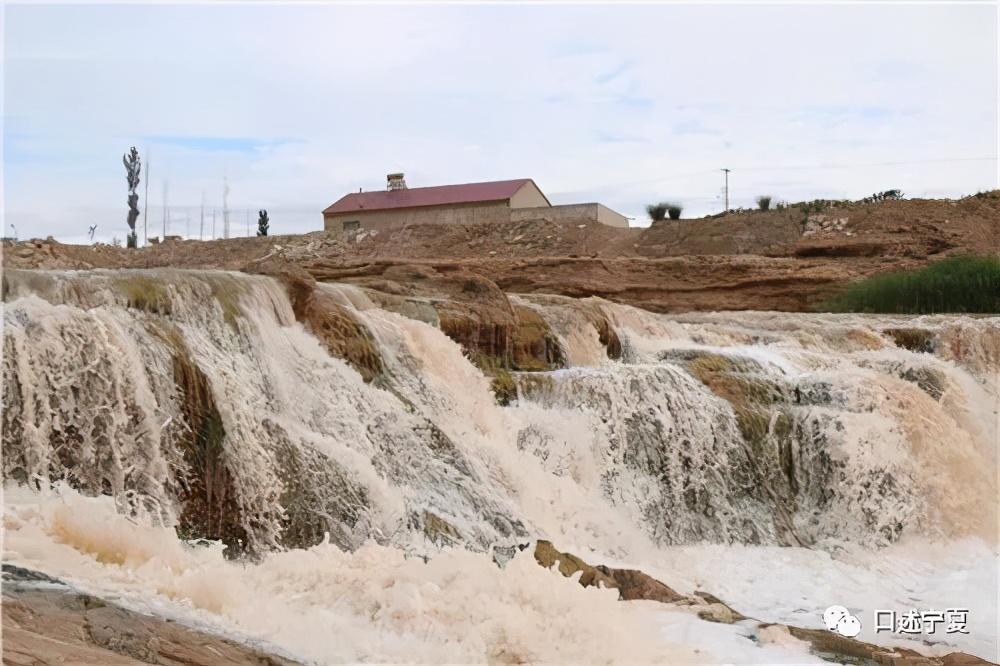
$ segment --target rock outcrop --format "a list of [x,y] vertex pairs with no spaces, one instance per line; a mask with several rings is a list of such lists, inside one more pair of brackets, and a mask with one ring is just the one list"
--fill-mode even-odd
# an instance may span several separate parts
[[531,309],[513,305],[496,283],[479,273],[449,266],[436,267],[420,264],[398,264],[391,262],[375,262],[359,266],[342,267],[317,263],[304,268],[317,281],[345,282],[363,287],[372,299],[382,308],[438,326],[447,335],[462,346],[469,358],[488,374],[498,377],[508,370],[527,371],[550,370],[565,366],[564,353],[547,323]]
[[992,662],[964,653],[956,652],[941,656],[926,656],[907,648],[889,648],[842,636],[833,631],[804,628],[775,623],[766,623],[743,615],[716,597],[706,592],[698,591],[689,596],[678,593],[660,581],[638,570],[618,569],[600,565],[591,565],[573,554],[559,551],[550,541],[538,540],[534,552],[535,560],[546,569],[556,567],[562,575],[569,577],[579,574],[578,582],[584,587],[597,586],[619,590],[621,601],[649,600],[673,605],[694,612],[703,620],[731,624],[739,621],[752,630],[754,640],[763,633],[782,632],[809,644],[814,655],[828,661],[849,664],[868,664],[880,666],[989,666]]
[[210,665],[292,666],[298,662],[164,619],[140,614],[96,597],[79,592],[61,582],[38,573],[5,564],[2,604],[3,643],[2,656],[4,666],[37,666],[61,664],[100,664],[110,666],[136,666],[144,664],[161,664],[165,666]]
[[310,274],[297,266],[273,261],[261,261],[247,267],[247,271],[275,277],[285,285],[297,320],[323,343],[330,354],[347,362],[369,383],[383,372],[383,361],[373,337],[363,324],[353,315],[350,309],[338,303],[334,297],[317,289],[316,282]]

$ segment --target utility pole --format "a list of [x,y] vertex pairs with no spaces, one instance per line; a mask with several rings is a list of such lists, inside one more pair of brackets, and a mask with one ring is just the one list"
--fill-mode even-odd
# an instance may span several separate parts
[[204,213],[205,201],[205,194],[203,189],[201,200],[200,213],[200,228],[199,239],[203,241],[204,239],[204,225],[205,217]]
[[224,176],[223,203],[223,238],[228,239],[230,235],[230,212],[228,206],[229,185],[227,176]]
[[160,242],[165,242],[168,228],[168,182],[165,178],[163,182],[163,219],[162,217],[163,234]]
[[216,240],[216,210],[217,209],[213,208],[212,213],[212,240]]
[[246,236],[250,238],[250,211],[248,208],[246,211]]
[[728,212],[729,208],[728,175],[731,169],[727,168],[720,169],[724,172],[724,185],[725,207],[724,212]]
[[144,246],[148,245],[148,204],[149,200],[148,195],[148,191],[150,176],[150,163],[149,159],[150,152],[147,147],[146,154],[146,175],[144,189],[144,208],[143,212],[144,230],[144,239],[143,244]]

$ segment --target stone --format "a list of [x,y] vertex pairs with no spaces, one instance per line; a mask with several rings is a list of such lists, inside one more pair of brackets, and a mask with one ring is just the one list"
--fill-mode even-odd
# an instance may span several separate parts
[[571,554],[558,551],[550,541],[538,540],[533,554],[537,562],[542,566],[550,569],[557,564],[559,572],[564,576],[569,577],[580,573],[579,584],[585,587],[594,586],[601,586],[607,588],[618,588],[617,582],[611,576],[588,564],[576,556]]
[[98,664],[110,666],[137,666],[141,664],[237,666],[292,666],[298,662],[160,618],[141,614],[78,592],[68,587],[64,589],[39,589],[11,584],[8,577],[3,588],[3,662],[5,666],[38,666],[44,664]]
[[639,570],[629,569],[613,569],[600,564],[597,569],[614,580],[622,600],[650,600],[665,603],[677,603],[687,601],[687,597],[678,593],[660,581]]
[[639,570],[617,569],[602,565],[592,566],[571,553],[561,552],[549,541],[539,540],[536,544],[535,559],[542,566],[550,569],[558,563],[558,571],[568,577],[580,573],[579,583],[585,587],[596,585],[618,589],[621,601],[650,600],[688,608],[702,620],[727,624],[744,622],[758,635],[787,635],[809,644],[811,652],[822,659],[837,663],[879,666],[984,666],[992,663],[975,656],[957,652],[941,657],[926,656],[907,648],[888,648],[845,637],[825,629],[809,629],[782,624],[761,622],[738,612],[710,593],[698,590],[690,596],[679,594],[661,582]]

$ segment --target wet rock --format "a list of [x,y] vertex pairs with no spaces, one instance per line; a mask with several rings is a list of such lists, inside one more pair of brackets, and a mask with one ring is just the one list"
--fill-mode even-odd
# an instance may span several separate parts
[[360,373],[366,382],[370,382],[384,371],[383,361],[374,338],[368,330],[353,314],[348,308],[341,305],[330,295],[316,290],[302,312],[301,320],[312,333],[322,342],[331,355],[343,359]]
[[600,342],[605,348],[609,359],[614,360],[618,360],[622,358],[623,354],[623,346],[621,340],[613,326],[604,313],[599,310],[599,308],[594,307],[590,317],[591,322],[598,332],[598,338]]
[[434,327],[440,327],[440,321],[437,310],[429,301],[421,298],[400,296],[370,289],[365,289],[365,292],[373,302],[383,309],[425,323]]
[[883,330],[883,333],[891,338],[897,347],[920,353],[933,353],[936,345],[936,336],[934,332],[926,329],[912,328],[888,328]]
[[458,529],[445,519],[432,512],[424,511],[422,515],[423,531],[425,535],[431,542],[441,546],[453,546],[462,543],[462,536]]
[[111,666],[158,664],[173,666],[216,665],[292,666],[295,661],[156,617],[143,615],[68,588],[60,590],[14,587],[5,585],[3,591],[3,664],[13,666],[37,666],[43,664],[99,664]]
[[366,535],[356,527],[364,521],[371,504],[366,488],[355,480],[340,463],[317,449],[293,445],[284,429],[269,419],[265,424],[276,452],[275,461],[279,468],[283,489],[279,504],[285,509],[281,523],[280,545],[289,548],[308,548],[320,543],[326,538],[332,543],[345,550],[353,550],[362,544]]
[[547,370],[566,367],[565,355],[557,339],[544,319],[532,308],[514,304],[513,309],[516,319],[512,344],[513,357],[512,361],[513,369],[522,371]]
[[622,600],[637,600],[641,599],[669,603],[684,602],[687,598],[673,590],[661,582],[639,570],[629,569],[615,569],[599,564],[596,569],[613,579],[620,593]]
[[[614,568],[603,565],[592,566],[573,554],[557,550],[551,542],[539,539],[536,543],[534,554],[536,561],[545,568],[551,568],[557,564],[560,573],[568,578],[580,572],[579,582],[583,587],[596,586],[618,589],[621,600],[646,600],[687,605],[693,603],[705,603],[698,599],[693,599],[680,594],[661,582],[639,570]],[[729,609],[733,617],[743,618],[737,613]]]
[[65,585],[62,581],[40,572],[6,563],[2,563],[2,577],[4,582],[9,583],[46,583],[56,585]]
[[163,282],[146,276],[130,275],[116,280],[118,288],[126,294],[128,307],[154,314],[171,315],[172,305],[168,289]]
[[332,296],[317,289],[313,277],[297,266],[276,262],[261,262],[253,266],[254,272],[275,277],[285,285],[297,320],[319,339],[330,354],[345,361],[361,374],[366,382],[370,382],[382,373],[384,365],[373,336],[348,308],[337,302]]
[[747,619],[747,617],[734,609],[717,597],[705,591],[695,591],[692,596],[688,598],[698,610],[698,616],[705,620],[729,624]]
[[[180,441],[186,467],[179,476],[178,500],[182,509],[177,529],[182,538],[204,538],[221,541],[226,544],[226,554],[230,557],[241,555],[248,540],[242,521],[243,514],[224,446],[225,430],[208,378],[192,359],[185,347],[179,346],[173,360],[174,380],[182,399],[181,410],[186,428]],[[183,345],[179,340],[175,344]]]
[[443,266],[437,268],[419,264],[394,264],[387,261],[360,266],[311,268],[312,274],[323,281],[341,281],[364,287],[374,301],[384,308],[437,326],[450,338],[462,346],[469,358],[488,375],[496,376],[499,370],[549,370],[565,366],[564,353],[545,321],[530,309],[513,307],[506,295],[493,281],[475,272]]
[[569,577],[580,573],[579,584],[585,587],[598,586],[609,588],[617,588],[618,584],[613,577],[596,567],[589,565],[580,558],[569,553],[558,551],[550,541],[540,540],[536,544],[534,555],[535,559],[542,566],[549,569],[558,564],[558,571],[564,576]]
[[802,392],[781,382],[764,372],[761,366],[753,360],[697,350],[681,350],[662,357],[681,364],[714,394],[730,403],[740,432],[743,457],[741,468],[752,479],[759,498],[767,501],[771,509],[775,532],[784,545],[804,545],[806,538],[797,529],[793,515],[798,507],[799,479],[797,475],[799,450],[799,425],[791,405],[802,401]]
[[991,662],[972,655],[956,652],[940,657],[925,656],[914,650],[900,647],[888,648],[845,637],[835,632],[821,629],[808,629],[786,625],[777,625],[761,624],[760,627],[779,626],[786,626],[789,633],[794,637],[810,644],[812,652],[823,659],[837,663],[858,664],[875,664],[881,666],[967,666],[989,665]]
[[710,593],[699,591],[690,596],[681,595],[659,581],[638,570],[616,569],[601,565],[592,566],[572,554],[558,551],[550,541],[539,540],[536,545],[535,560],[547,569],[558,563],[560,572],[567,577],[582,572],[579,581],[584,587],[595,585],[619,589],[621,601],[638,600],[650,600],[682,607],[694,612],[702,620],[728,624],[749,621],[755,634],[777,630],[808,643],[813,654],[825,660],[842,664],[859,664],[881,666],[984,666],[992,663],[974,656],[957,652],[941,657],[924,656],[912,649],[883,647],[846,637],[826,629],[810,629],[781,624],[761,622],[738,612]]
[[504,369],[497,369],[492,372],[493,376],[491,380],[491,389],[498,404],[502,406],[508,406],[518,398],[518,384],[511,373]]
[[944,375],[934,369],[926,367],[910,367],[901,373],[901,378],[915,384],[935,400],[940,400],[944,393],[947,381]]
[[718,603],[712,603],[703,607],[698,610],[698,617],[704,620],[724,624],[732,624],[744,618],[724,604]]

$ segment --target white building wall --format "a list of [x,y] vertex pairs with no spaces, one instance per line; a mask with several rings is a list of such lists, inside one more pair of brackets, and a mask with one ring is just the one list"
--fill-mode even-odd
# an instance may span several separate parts
[[580,220],[595,221],[610,226],[627,228],[629,225],[626,217],[599,203],[586,203],[512,209],[510,219],[514,222],[529,220],[541,219],[553,221],[558,220]]

